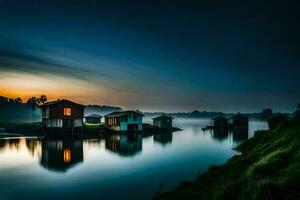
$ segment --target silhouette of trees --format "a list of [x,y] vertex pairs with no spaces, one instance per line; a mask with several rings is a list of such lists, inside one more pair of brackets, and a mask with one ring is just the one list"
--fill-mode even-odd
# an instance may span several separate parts
[[39,99],[39,103],[42,103],[43,104],[47,102],[47,100],[48,100],[46,95],[41,95]]
[[32,108],[32,110],[36,110],[34,109],[41,104],[43,104],[47,102],[47,100],[48,100],[46,95],[41,95],[39,98],[35,97],[33,97],[29,98],[26,102],[26,104],[30,105]]
[[264,109],[261,114],[260,117],[261,119],[266,120],[270,119],[273,115],[273,112],[271,108],[266,108],[268,109]]
[[300,120],[300,102],[298,105],[297,103],[296,111],[294,113],[294,118],[298,120]]
[[38,106],[39,102],[38,98],[34,97],[32,97],[28,99],[26,103],[27,104],[31,106],[33,111],[34,109],[35,111],[36,106]]
[[13,102],[18,103],[22,103],[24,101],[19,97],[13,100],[15,101]]

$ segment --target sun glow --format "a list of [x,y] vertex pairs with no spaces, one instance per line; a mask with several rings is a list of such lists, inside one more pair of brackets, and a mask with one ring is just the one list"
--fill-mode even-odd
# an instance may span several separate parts
[[[49,74],[47,76],[39,75],[34,75],[26,73],[6,72],[0,72],[0,95],[12,98],[20,97],[25,100],[33,96],[39,96],[42,94],[46,94],[48,98],[54,100],[60,98],[60,99],[67,98],[77,101],[81,103],[89,102],[90,98],[94,98],[95,94],[101,95],[102,89],[98,86],[93,85],[90,83],[82,80],[72,79],[73,78],[60,77]],[[81,92],[84,91],[84,94]]]

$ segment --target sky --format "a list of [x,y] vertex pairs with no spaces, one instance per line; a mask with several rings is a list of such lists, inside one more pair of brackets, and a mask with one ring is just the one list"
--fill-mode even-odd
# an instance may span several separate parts
[[27,98],[44,94],[51,100],[66,98],[84,104],[103,104],[120,106],[126,109],[139,109],[145,111],[185,111],[200,110],[234,112],[254,112],[270,107],[277,111],[293,111],[300,102],[300,43],[299,4],[295,1],[237,1],[205,0],[201,1],[177,0],[139,0],[133,1],[119,0],[103,1],[81,0],[0,0],[0,96]]

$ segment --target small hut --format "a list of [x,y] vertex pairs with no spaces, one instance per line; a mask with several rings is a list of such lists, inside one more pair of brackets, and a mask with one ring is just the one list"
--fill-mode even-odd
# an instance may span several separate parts
[[168,115],[163,115],[161,116],[160,116],[153,118],[153,126],[160,127],[158,128],[165,129],[171,129],[172,127],[172,123],[173,117],[167,116]]
[[85,116],[84,119],[85,123],[96,124],[102,123],[101,122],[101,120],[102,116],[100,115],[94,114],[90,114],[92,115]]
[[105,115],[105,125],[106,127],[115,131],[142,131],[143,129],[142,123],[142,119],[144,115],[142,113],[135,111],[115,111],[117,112],[113,112],[107,115]]
[[235,115],[229,119],[229,123],[232,128],[237,127],[248,127],[249,121],[248,117],[245,115],[239,113]]
[[212,125],[214,128],[218,128],[227,129],[228,127],[228,119],[222,116],[219,116],[212,119]]
[[64,100],[59,100],[51,102],[46,103],[41,106],[42,112],[42,124],[48,133],[52,132],[56,134],[63,133],[82,134],[83,121],[84,109],[84,105],[78,104],[74,102],[67,100],[62,99]]

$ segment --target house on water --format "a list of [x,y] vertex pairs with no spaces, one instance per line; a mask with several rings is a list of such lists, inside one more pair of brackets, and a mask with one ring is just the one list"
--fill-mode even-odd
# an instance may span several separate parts
[[248,128],[249,120],[247,116],[239,113],[235,115],[229,119],[229,123],[231,128],[242,128],[240,127]]
[[42,124],[48,133],[60,134],[61,133],[70,133],[78,135],[82,135],[83,123],[84,109],[84,105],[78,104],[68,100],[59,100],[51,102],[46,103],[41,106],[42,112]]
[[142,119],[144,115],[139,112],[135,111],[116,111],[105,116],[105,126],[113,130],[118,131],[139,131],[143,130],[142,123]]
[[153,118],[153,126],[160,127],[158,128],[165,129],[171,129],[172,127],[172,122],[173,118],[169,116],[165,115],[163,115]]
[[84,122],[87,123],[93,124],[97,124],[101,123],[101,120],[102,116],[100,115],[94,114],[89,115],[84,117]]
[[212,119],[212,125],[214,129],[217,128],[228,129],[228,119],[224,117],[220,116],[218,116]]

